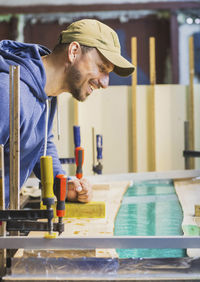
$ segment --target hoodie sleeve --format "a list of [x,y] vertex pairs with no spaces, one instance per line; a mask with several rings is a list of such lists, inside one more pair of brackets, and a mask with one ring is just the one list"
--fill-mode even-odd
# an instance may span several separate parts
[[0,76],[0,82],[1,80],[0,89],[0,99],[1,103],[0,120],[0,144],[6,145],[5,144],[8,142],[9,138],[9,91],[8,87],[9,83],[9,78],[7,74],[5,73],[1,73]]

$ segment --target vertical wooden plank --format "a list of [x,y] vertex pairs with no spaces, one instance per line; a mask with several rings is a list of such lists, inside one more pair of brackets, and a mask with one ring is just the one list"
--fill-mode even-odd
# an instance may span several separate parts
[[[189,109],[188,113],[189,127],[189,150],[194,150],[195,145],[194,142],[194,42],[193,37],[192,35],[189,39]],[[190,158],[189,161],[189,165],[190,169],[194,169],[195,165],[195,161],[194,158]]]
[[10,171],[9,175],[10,187],[10,209],[19,209],[20,205],[19,195],[20,181],[19,176],[20,178],[20,135],[19,131],[20,113],[20,98],[19,79],[20,67],[18,66],[10,66],[10,90],[9,88],[10,94]]
[[137,85],[137,39],[136,37],[132,37],[131,42],[131,51],[132,63],[135,65],[136,69],[132,75],[132,93],[131,91],[132,97],[132,168],[133,172],[137,172],[138,170],[137,151],[137,104],[136,106],[137,100],[137,93],[136,89]]
[[156,74],[156,70],[155,49],[155,39],[154,37],[150,37],[149,42],[149,47],[150,67],[150,91],[148,97],[147,105],[148,109],[148,116],[147,114],[148,120],[148,145],[147,143],[148,148],[147,153],[148,151],[148,170],[151,171],[155,171],[156,169],[156,150],[155,129],[155,94]]
[[[5,192],[4,171],[4,149],[3,145],[0,145],[0,210],[5,210]],[[6,250],[4,249],[0,249],[0,274],[1,278],[4,274],[5,276],[6,262]],[[1,222],[0,227],[0,236],[5,236],[6,234],[5,222]]]
[[4,146],[2,145],[0,145],[0,209],[3,210],[5,209],[5,194],[4,173]]

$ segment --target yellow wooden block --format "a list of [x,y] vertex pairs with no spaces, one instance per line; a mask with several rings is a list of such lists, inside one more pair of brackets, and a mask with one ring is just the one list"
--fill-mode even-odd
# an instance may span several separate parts
[[[69,202],[65,203],[65,210],[66,208],[65,218],[105,218],[105,202],[103,201],[91,201],[93,202],[86,203],[82,203],[78,202],[74,203],[75,202]],[[56,202],[52,207],[54,211],[54,217],[58,217],[56,215]],[[45,209],[45,205],[44,207],[42,203],[41,205],[41,209]]]
[[94,201],[96,202],[82,203],[66,203],[65,208],[66,206],[66,218],[105,218],[105,202],[101,201]]

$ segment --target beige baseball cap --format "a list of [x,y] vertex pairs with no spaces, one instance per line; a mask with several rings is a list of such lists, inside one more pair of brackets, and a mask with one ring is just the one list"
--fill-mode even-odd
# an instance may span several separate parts
[[67,29],[61,32],[60,37],[60,43],[68,43],[76,41],[83,45],[91,47],[95,47],[104,57],[114,65],[114,72],[120,76],[129,76],[133,72],[135,68],[133,64],[132,64],[121,55],[121,49],[120,44],[117,33],[113,29],[97,20],[91,19],[84,19],[75,22],[69,25]]

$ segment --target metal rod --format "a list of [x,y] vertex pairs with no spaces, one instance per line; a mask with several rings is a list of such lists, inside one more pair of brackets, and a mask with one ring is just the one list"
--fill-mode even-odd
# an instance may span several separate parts
[[136,248],[153,248],[160,249],[171,248],[173,249],[200,248],[200,236],[142,236],[144,237],[132,236],[100,237],[59,237],[55,239],[47,239],[45,238],[21,236],[22,237],[12,236],[8,237],[0,237],[0,249],[2,248],[11,249],[15,248],[32,249],[82,249],[105,248],[117,248],[121,249]]
[[19,197],[19,192],[20,182],[19,178],[20,164],[20,135],[19,131],[20,113],[20,97],[19,80],[20,66],[10,66],[9,74],[10,90],[9,88],[10,96],[10,113],[9,111],[10,119],[10,171],[9,175],[10,187],[10,209],[19,209],[20,202]]

